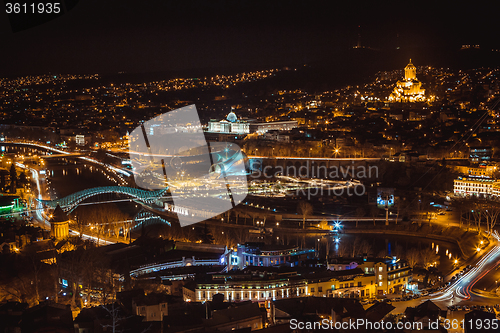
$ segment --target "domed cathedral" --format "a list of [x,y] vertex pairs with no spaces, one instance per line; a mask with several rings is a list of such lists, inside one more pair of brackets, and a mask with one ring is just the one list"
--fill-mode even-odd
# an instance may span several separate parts
[[421,88],[422,83],[417,79],[416,74],[416,67],[412,63],[410,58],[409,64],[405,68],[405,75],[404,80],[397,81],[396,86],[391,94],[390,93],[389,100],[391,102],[422,102],[426,101],[425,93],[425,89]]
[[51,230],[51,236],[58,240],[66,239],[69,235],[69,219],[67,215],[61,208],[58,204],[54,211],[52,212],[50,220]]

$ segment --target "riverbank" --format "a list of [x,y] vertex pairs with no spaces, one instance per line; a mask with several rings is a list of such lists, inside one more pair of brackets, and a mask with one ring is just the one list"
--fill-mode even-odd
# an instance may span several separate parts
[[478,245],[483,240],[482,248],[488,245],[488,241],[475,231],[464,231],[463,229],[456,227],[443,227],[435,225],[424,224],[426,225],[408,224],[403,224],[384,226],[377,226],[372,228],[365,226],[362,228],[348,227],[344,228],[342,232],[346,234],[382,234],[407,236],[431,239],[449,242],[457,245],[460,250],[462,256],[465,260],[474,254]]

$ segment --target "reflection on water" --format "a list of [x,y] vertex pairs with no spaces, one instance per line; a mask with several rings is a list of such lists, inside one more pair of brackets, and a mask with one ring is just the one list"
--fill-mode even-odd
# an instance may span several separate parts
[[329,257],[341,256],[343,257],[362,256],[365,252],[371,257],[376,257],[395,256],[399,258],[403,257],[413,249],[420,251],[426,249],[430,249],[439,256],[440,263],[438,267],[442,272],[446,272],[452,268],[455,259],[461,256],[460,250],[455,243],[418,237],[380,234],[342,234],[338,236],[300,237],[294,236],[284,240],[290,245],[304,245],[309,248],[314,248],[319,250],[319,257],[325,257],[327,253],[327,245],[329,248]]
[[51,186],[56,190],[57,196],[61,198],[76,192],[89,188],[103,186],[113,186],[117,184],[110,180],[109,180],[102,169],[84,163],[73,159],[66,161],[62,159],[57,159],[53,160],[47,160],[47,169],[50,170],[49,174],[50,176]]

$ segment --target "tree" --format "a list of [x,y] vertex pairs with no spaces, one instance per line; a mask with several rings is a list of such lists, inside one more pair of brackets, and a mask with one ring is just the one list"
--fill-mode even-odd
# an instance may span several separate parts
[[80,210],[76,210],[72,217],[70,221],[70,225],[72,229],[77,231],[79,234],[79,238],[82,239],[83,234],[85,230],[86,222],[85,218],[82,218],[82,214]]
[[255,211],[250,211],[249,214],[252,219],[252,225],[255,226],[255,219],[259,217],[259,213]]
[[483,205],[484,215],[486,219],[487,229],[487,234],[491,233],[496,224],[497,224],[499,215],[500,215],[500,206],[498,203],[494,202],[488,202]]
[[213,236],[214,240],[214,244],[222,244],[228,247],[232,247],[232,243],[231,238],[229,232],[227,228],[221,227],[215,227],[211,228],[211,233]]
[[129,216],[121,211],[115,204],[107,204],[103,205],[99,205],[97,208],[93,206],[80,206],[75,214],[76,218],[74,224],[78,224],[77,227],[82,229],[88,226],[90,227],[90,231],[93,236],[97,238],[98,246],[100,241],[104,236],[106,234],[110,235],[111,231],[113,231],[116,237],[119,238],[119,232],[125,223],[129,218]]
[[352,243],[350,247],[350,251],[351,257],[354,257],[361,254],[368,253],[371,251],[371,247],[369,244],[366,240],[362,240],[360,237],[356,237]]
[[10,173],[10,181],[11,181],[10,185],[10,189],[11,193],[16,193],[17,181],[17,173],[14,162],[11,164]]
[[378,216],[379,212],[379,208],[376,206],[371,206],[370,209],[370,213],[373,219],[373,223],[375,227],[375,218]]
[[214,238],[207,227],[206,223],[205,223],[202,235],[201,236],[202,243],[208,244],[212,244],[214,242]]
[[434,250],[430,248],[427,248],[420,251],[420,258],[422,265],[425,269],[427,269],[432,266],[439,263],[439,257]]
[[298,214],[302,215],[303,221],[303,229],[305,229],[305,222],[308,216],[313,213],[313,208],[311,204],[307,202],[303,201],[301,201],[298,206],[297,209]]
[[238,245],[239,244],[243,244],[248,241],[249,234],[247,230],[248,229],[240,228],[235,228],[234,232],[233,230],[234,237]]
[[23,172],[25,171],[21,172],[19,176],[18,183],[23,185],[23,186],[27,184],[28,182],[28,180],[25,172]]
[[[101,326],[105,332],[117,333],[128,332],[129,330],[127,321],[132,316],[127,316],[126,312],[116,303],[102,305],[101,308],[104,309],[107,314],[107,319],[106,323],[101,323]],[[145,333],[151,329],[152,325],[147,326],[149,327],[143,329],[140,333]],[[163,318],[161,318],[162,322],[163,324]]]
[[356,227],[358,227],[358,218],[360,217],[364,217],[366,215],[366,211],[361,207],[358,207],[355,212],[356,218]]
[[349,244],[345,242],[341,242],[338,246],[337,250],[337,254],[339,257],[343,257],[349,254],[350,250]]
[[411,267],[409,268],[413,268],[417,265],[420,256],[419,251],[414,248],[410,248],[406,253],[406,256],[405,256],[409,266]]

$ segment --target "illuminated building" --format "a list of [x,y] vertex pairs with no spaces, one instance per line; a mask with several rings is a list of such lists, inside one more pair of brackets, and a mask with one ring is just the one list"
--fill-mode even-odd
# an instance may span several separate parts
[[465,197],[472,196],[488,198],[493,196],[494,197],[498,197],[500,194],[500,183],[491,178],[479,176],[477,177],[468,176],[470,177],[460,177],[454,180],[454,196],[460,196]]
[[424,96],[425,90],[421,88],[422,83],[417,79],[416,74],[416,67],[412,63],[410,58],[409,64],[405,68],[405,76],[404,80],[398,80],[395,87],[393,91],[389,97],[389,102],[421,102],[426,101],[426,97]]
[[365,275],[362,270],[358,269],[330,272],[326,271],[305,273],[299,274],[295,271],[282,271],[261,267],[252,267],[242,271],[234,271],[230,273],[214,274],[204,282],[200,281],[195,284],[189,294],[183,295],[193,301],[200,302],[212,300],[215,294],[222,294],[225,301],[242,301],[263,302],[281,299],[312,296],[323,297],[369,297],[375,293],[374,275]]
[[196,302],[211,301],[216,294],[221,294],[226,301],[242,301],[263,302],[288,298],[314,296],[319,297],[364,298],[370,298],[391,293],[398,293],[408,289],[411,278],[411,270],[406,263],[394,258],[372,259],[362,263],[357,268],[351,269],[330,271],[314,270],[303,270],[298,271],[279,269],[267,267],[249,267],[244,270],[236,270],[225,273],[209,275],[205,281],[198,281],[185,293],[184,297]]
[[69,220],[68,216],[64,212],[58,204],[57,206],[52,214],[50,221],[51,229],[51,236],[58,240],[66,238],[69,236]]
[[357,267],[363,270],[365,274],[374,274],[375,278],[375,289],[376,295],[383,295],[389,293],[399,293],[409,288],[409,284],[411,280],[411,270],[407,263],[395,257],[391,258],[377,258],[371,259],[367,258],[363,259],[363,263]]
[[250,133],[250,124],[243,120],[239,120],[234,112],[230,112],[225,119],[221,120],[222,121],[211,120],[208,125],[208,132],[219,133],[247,134]]
[[470,149],[469,156],[469,160],[472,162],[484,162],[489,161],[492,159],[493,153],[492,147],[484,146],[486,147],[471,147]]
[[[357,276],[356,281],[349,281],[349,288],[358,287],[358,289],[354,290],[356,295],[363,297],[374,297],[377,295],[384,295],[388,293],[399,293],[409,288],[412,277],[410,268],[406,262],[395,257],[389,258],[370,258],[364,257],[362,262],[357,258],[344,259],[342,262],[335,258],[328,263],[328,269],[336,271],[339,270],[347,270],[360,269],[365,274],[363,278]],[[347,288],[348,287],[345,283],[339,287]]]
[[208,124],[207,132],[212,133],[242,134],[257,133],[262,134],[272,130],[287,131],[292,129],[298,127],[297,121],[287,121],[265,122],[257,122],[249,120],[245,120],[239,119],[234,112],[230,112],[225,119],[218,121],[214,119],[210,120]]
[[20,207],[19,201],[19,197],[18,196],[6,195],[1,195],[0,198],[0,214],[7,215],[11,213],[16,209]]
[[496,170],[497,170],[497,166],[492,164],[490,165],[480,164],[477,166],[454,166],[454,170],[465,176],[472,177],[478,177],[491,178]]
[[262,266],[266,267],[273,266],[281,266],[281,265],[294,267],[303,266],[306,260],[314,258],[315,254],[315,249],[301,249],[298,247],[282,245],[268,245],[261,243],[247,243],[243,245],[238,245],[237,250],[230,253],[229,258],[230,269],[237,268],[242,269],[248,266]]

